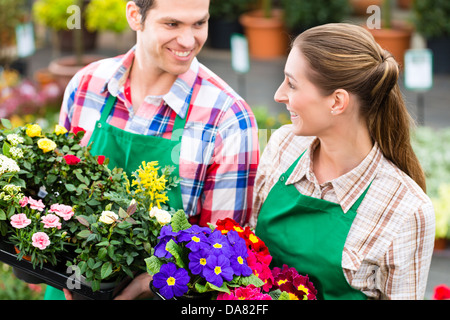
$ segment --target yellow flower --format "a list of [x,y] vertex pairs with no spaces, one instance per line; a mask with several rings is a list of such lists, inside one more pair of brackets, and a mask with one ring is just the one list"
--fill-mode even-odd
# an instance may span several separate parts
[[139,167],[135,174],[134,173],[135,178],[132,182],[131,186],[136,187],[135,194],[141,193],[147,197],[150,201],[149,210],[154,206],[161,208],[161,204],[163,204],[170,199],[166,195],[166,185],[167,181],[164,175],[160,176],[158,174],[158,161],[147,162],[142,162],[142,166]]
[[58,135],[64,134],[68,132],[66,128],[62,126],[58,125],[56,125],[55,128],[54,132]]
[[39,148],[43,150],[44,153],[46,153],[55,149],[56,148],[56,144],[52,140],[45,138],[41,138],[43,139],[39,139],[37,143]]
[[36,137],[41,135],[41,132],[42,130],[40,126],[36,124],[32,124],[34,125],[27,125],[27,127],[26,134],[30,137]]

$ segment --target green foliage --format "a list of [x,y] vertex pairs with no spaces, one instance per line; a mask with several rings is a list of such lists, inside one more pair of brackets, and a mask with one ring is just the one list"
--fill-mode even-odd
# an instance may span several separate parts
[[249,6],[255,2],[255,0],[211,0],[210,5],[210,9],[209,9],[212,20],[213,19],[237,20],[238,16],[249,9]]
[[70,13],[67,12],[67,8],[72,5],[76,4],[77,2],[73,0],[39,0],[34,3],[33,8],[33,14],[36,21],[55,30],[62,30],[67,29],[67,20],[70,16]]
[[296,0],[282,0],[282,5],[284,9],[285,19],[286,26],[291,30],[297,32],[322,24],[334,22],[340,22],[348,16],[351,12],[351,7],[349,4],[348,0],[337,0],[333,1],[325,0],[304,0],[300,1]]
[[413,3],[413,20],[416,26],[416,30],[426,38],[435,38],[445,36],[450,37],[450,2],[447,0],[415,0]]
[[91,0],[86,9],[86,28],[90,31],[112,31],[117,33],[121,33],[128,27],[128,23],[126,19],[126,0],[111,0],[107,1],[101,0]]

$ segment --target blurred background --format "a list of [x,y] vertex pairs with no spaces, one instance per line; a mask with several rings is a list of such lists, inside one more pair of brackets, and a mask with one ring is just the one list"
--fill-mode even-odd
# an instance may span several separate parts
[[[208,42],[199,56],[200,61],[220,76],[241,95],[245,98],[255,113],[260,131],[260,143],[262,152],[272,131],[290,121],[285,106],[275,102],[272,97],[284,78],[283,71],[291,39],[304,30],[314,26],[331,22],[349,22],[370,28],[378,43],[392,53],[402,66],[401,88],[411,114],[417,123],[412,142],[426,172],[428,193],[434,202],[436,214],[436,242],[425,299],[433,299],[435,286],[442,284],[450,285],[450,250],[448,244],[450,233],[450,2],[445,0],[211,0]],[[81,68],[92,61],[125,53],[135,44],[135,35],[129,28],[125,18],[125,0],[0,0],[0,118],[9,118],[15,127],[33,122],[39,123],[44,130],[53,127],[57,122],[64,89],[70,78]],[[8,265],[0,263],[0,300],[11,299],[19,300],[42,299],[45,285],[29,285],[16,279]],[[418,87],[412,87],[405,82],[406,55],[413,49],[432,54],[431,79],[422,81]],[[420,55],[413,58],[414,73],[427,72],[425,64],[419,61]],[[230,45],[234,34],[245,35],[244,48]],[[236,67],[236,58],[240,64]]]

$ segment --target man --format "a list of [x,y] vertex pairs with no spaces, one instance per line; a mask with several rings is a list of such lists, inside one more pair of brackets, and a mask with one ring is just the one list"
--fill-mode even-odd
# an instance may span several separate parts
[[[97,62],[85,68],[74,77],[67,87],[60,116],[60,124],[69,129],[77,126],[87,130],[82,143],[94,142],[93,153],[106,155],[111,160],[110,164],[124,168],[128,172],[134,171],[142,160],[151,161],[158,160],[162,164],[174,164],[182,180],[179,188],[169,195],[171,207],[183,207],[191,222],[203,225],[228,217],[243,224],[247,222],[251,214],[253,184],[259,158],[259,152],[256,121],[248,105],[226,83],[197,61],[196,56],[202,48],[207,38],[210,0],[134,0],[127,3],[126,15],[130,26],[137,34],[137,45],[123,56]],[[148,289],[149,277],[141,274],[118,298],[133,299]]]

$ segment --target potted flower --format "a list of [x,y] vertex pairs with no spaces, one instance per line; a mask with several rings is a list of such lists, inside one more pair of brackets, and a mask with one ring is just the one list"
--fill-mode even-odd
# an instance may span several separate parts
[[0,21],[2,21],[0,28],[0,65],[4,66],[7,65],[16,58],[14,47],[15,43],[16,26],[20,23],[24,16],[23,4],[23,0],[18,1],[10,0],[4,0],[0,2]]
[[[289,279],[294,280],[294,269],[290,269],[285,266],[283,270],[276,268],[272,271],[269,267],[271,256],[263,241],[256,236],[248,227],[244,229],[232,219],[219,220],[215,226],[210,224],[209,228],[190,225],[183,211],[179,211],[174,215],[170,225],[163,226],[159,237],[160,241],[152,251],[153,255],[145,260],[147,264],[147,271],[154,277],[149,287],[160,297],[165,300],[204,299],[232,300],[241,298],[270,300],[275,299],[291,299],[288,293],[281,294],[292,289],[281,285]],[[302,280],[310,290],[309,298],[314,299],[316,291],[306,277]],[[307,291],[297,293],[303,298]]]
[[243,13],[248,10],[250,6],[255,0],[211,0],[209,11],[210,12],[209,29],[209,44],[212,48],[223,49],[230,49],[230,43],[232,34],[237,33],[243,33],[242,27],[237,18]]
[[[60,47],[59,39],[57,35],[58,32],[67,32],[69,23],[81,18],[82,25],[81,29],[76,28],[72,30],[73,40],[75,55],[61,58],[52,61],[49,66],[49,70],[58,78],[61,86],[65,87],[69,81],[78,70],[89,63],[102,58],[97,55],[86,55],[84,41],[89,33],[108,30],[116,32],[120,32],[124,31],[127,25],[125,15],[126,2],[123,0],[117,0],[105,2],[100,0],[37,0],[33,5],[33,13],[36,21],[48,27],[54,31],[53,42],[54,40],[54,50]],[[80,8],[81,17],[76,17],[78,11],[71,11],[67,9],[73,6]],[[62,38],[70,38],[66,36]]]
[[102,282],[111,282],[115,285],[127,278],[132,278],[138,273],[146,271],[145,257],[149,255],[151,250],[157,243],[157,237],[162,227],[170,222],[174,209],[168,208],[165,204],[168,199],[166,195],[168,189],[177,185],[180,180],[176,177],[169,178],[174,169],[168,166],[159,171],[158,162],[152,162],[141,165],[133,174],[134,180],[125,184],[127,192],[123,193],[112,191],[104,194],[112,202],[106,206],[102,212],[96,212],[89,215],[79,215],[75,217],[81,225],[74,237],[80,241],[80,246],[74,251],[79,255],[72,261],[67,266],[76,265],[84,278],[85,282],[90,284],[94,292],[99,290]]
[[284,18],[285,23],[289,31],[295,36],[307,29],[319,25],[334,22],[340,22],[346,18],[351,12],[351,8],[347,0],[328,1],[326,0],[304,0],[300,1],[292,0],[282,0],[282,5],[285,13]]
[[433,70],[437,73],[450,73],[450,63],[448,58],[450,55],[450,27],[448,22],[450,19],[450,2],[443,0],[437,0],[433,1],[427,0],[413,1],[413,20],[417,31],[426,39],[427,47],[433,51]]
[[288,52],[288,47],[289,37],[284,22],[283,17],[284,13],[282,9],[277,8],[273,8],[272,0],[262,0],[259,9],[247,11],[240,16],[239,20],[244,29],[244,32],[248,40],[250,54],[253,58],[260,59],[271,59],[285,56]]

